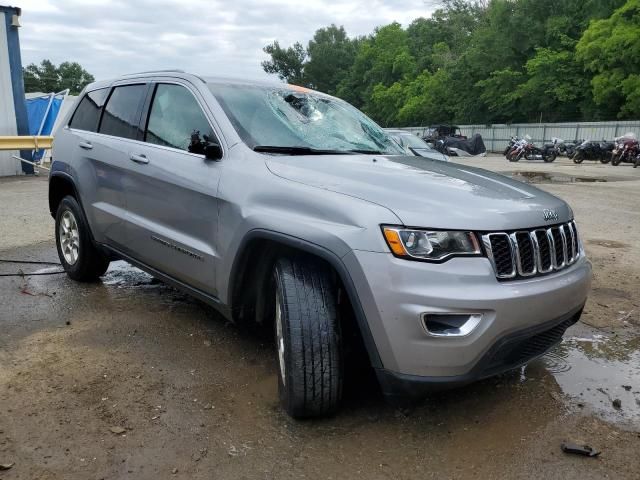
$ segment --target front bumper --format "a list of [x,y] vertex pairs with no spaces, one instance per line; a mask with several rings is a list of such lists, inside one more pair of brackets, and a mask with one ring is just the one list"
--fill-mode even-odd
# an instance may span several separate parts
[[[540,353],[535,353],[524,359],[508,361],[509,365],[491,366],[490,359],[494,358],[496,349],[524,335],[528,338],[555,326],[577,321],[590,288],[591,266],[584,256],[584,251],[576,264],[556,273],[524,280],[498,281],[488,259],[479,257],[467,258],[455,258],[441,264],[403,260],[386,253],[352,251],[342,259],[350,273],[382,364],[378,374],[382,384],[402,388],[397,379],[430,384],[459,384],[492,375],[526,362],[553,346],[553,341]],[[465,337],[432,337],[426,332],[422,320],[423,313],[470,313],[483,315],[476,328]]]
[[517,368],[543,355],[553,347],[560,343],[566,329],[577,322],[581,315],[583,307],[554,320],[504,336],[494,343],[472,370],[465,374],[448,377],[431,377],[401,374],[384,369],[376,369],[376,373],[384,395],[392,401],[396,398],[403,399],[422,397],[431,392],[461,386]]

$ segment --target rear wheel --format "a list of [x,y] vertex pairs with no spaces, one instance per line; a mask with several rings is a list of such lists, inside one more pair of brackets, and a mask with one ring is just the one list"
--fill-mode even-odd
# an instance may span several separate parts
[[99,251],[94,244],[89,231],[88,225],[81,209],[76,199],[71,196],[65,196],[59,205],[56,214],[55,229],[56,243],[59,259],[68,276],[76,281],[94,281],[106,272],[109,265],[109,260],[106,255]]
[[573,162],[577,164],[579,164],[583,162],[584,160],[584,156],[581,152],[577,151],[579,152],[575,152],[572,158]]
[[308,257],[297,256],[280,258],[275,263],[273,275],[275,289],[275,333],[278,357],[278,378],[280,402],[287,413],[293,417],[299,418],[320,416],[334,413],[341,399],[343,376],[341,334],[337,311],[337,291],[328,266],[322,262]]
[[552,151],[547,155],[543,157],[545,163],[550,163],[556,160],[556,153]]

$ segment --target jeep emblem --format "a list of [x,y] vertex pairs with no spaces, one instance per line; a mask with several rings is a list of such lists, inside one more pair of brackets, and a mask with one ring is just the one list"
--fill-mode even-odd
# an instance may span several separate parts
[[543,216],[545,221],[558,220],[559,216],[557,212],[554,210],[548,209],[544,209],[543,212]]

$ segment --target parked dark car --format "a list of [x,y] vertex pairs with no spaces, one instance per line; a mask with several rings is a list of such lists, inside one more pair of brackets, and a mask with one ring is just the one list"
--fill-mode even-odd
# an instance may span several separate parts
[[424,134],[423,138],[426,142],[433,143],[440,139],[444,139],[450,137],[465,139],[468,137],[462,135],[461,131],[459,127],[454,125],[431,125]]

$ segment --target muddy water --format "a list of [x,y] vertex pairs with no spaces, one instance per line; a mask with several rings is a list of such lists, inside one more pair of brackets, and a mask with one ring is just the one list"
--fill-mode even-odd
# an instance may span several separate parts
[[594,334],[587,337],[571,337],[543,359],[547,370],[553,374],[563,392],[570,396],[574,403],[581,408],[590,408],[599,416],[610,422],[622,425],[633,430],[640,430],[640,337],[622,338],[618,336],[609,336],[601,334]]

